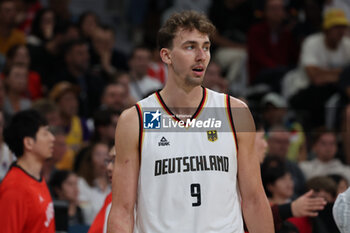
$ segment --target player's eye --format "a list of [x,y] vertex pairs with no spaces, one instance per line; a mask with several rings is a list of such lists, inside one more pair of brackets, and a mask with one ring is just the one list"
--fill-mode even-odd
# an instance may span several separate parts
[[189,50],[193,50],[194,48],[194,46],[192,45],[190,45],[185,47],[187,48],[185,49]]

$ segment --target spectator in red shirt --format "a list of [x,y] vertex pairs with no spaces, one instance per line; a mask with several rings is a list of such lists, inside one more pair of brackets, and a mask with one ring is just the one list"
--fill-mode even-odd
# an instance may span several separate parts
[[265,15],[265,20],[262,22],[252,26],[248,34],[248,47],[249,67],[250,81],[253,83],[265,83],[270,85],[275,91],[279,92],[279,81],[288,70],[291,65],[297,61],[297,50],[291,32],[284,24],[284,20],[286,19],[286,15],[283,0],[267,0],[264,11]]
[[[5,67],[8,67],[14,64],[17,64],[22,65],[28,68],[28,70],[30,66],[30,58],[29,51],[26,45],[23,45],[19,44],[10,48],[6,55],[6,63]],[[40,99],[43,95],[43,89],[40,76],[37,72],[30,70],[28,72],[28,74],[27,93],[22,93],[32,100]]]
[[33,110],[27,110],[16,114],[4,132],[4,138],[11,151],[13,151],[17,158],[17,162],[13,164],[2,182],[0,186],[0,218],[1,232],[22,233],[55,233],[55,222],[53,204],[50,194],[45,181],[41,175],[41,172],[44,161],[52,156],[54,137],[48,129],[47,122],[40,114]]

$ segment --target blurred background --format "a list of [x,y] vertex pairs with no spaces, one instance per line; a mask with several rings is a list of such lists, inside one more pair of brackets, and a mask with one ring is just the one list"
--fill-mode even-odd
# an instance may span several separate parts
[[216,91],[226,93],[241,99],[248,104],[256,122],[257,132],[256,146],[262,165],[263,183],[271,204],[284,204],[296,199],[312,188],[314,195],[324,197],[330,207],[323,210],[318,217],[288,221],[294,226],[286,224],[282,227],[293,230],[283,232],[325,232],[333,233],[338,232],[331,214],[331,206],[338,194],[346,190],[350,181],[350,36],[350,0],[137,0],[0,0],[0,181],[15,158],[2,140],[2,129],[15,113],[32,107],[46,117],[56,138],[54,154],[44,167],[43,175],[50,186],[54,198],[58,231],[83,232],[88,229],[111,189],[107,175],[105,161],[114,142],[114,131],[121,112],[164,85],[167,79],[167,67],[161,62],[156,42],[157,30],[172,13],[184,10],[193,10],[205,13],[218,29],[212,39],[211,61],[207,69],[203,86]]

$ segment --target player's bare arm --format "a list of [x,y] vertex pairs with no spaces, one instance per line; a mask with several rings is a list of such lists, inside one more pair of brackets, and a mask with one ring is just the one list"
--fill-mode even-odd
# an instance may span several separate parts
[[255,128],[252,116],[246,104],[239,100],[231,97],[230,101],[232,114],[237,135],[238,147],[238,182],[242,198],[242,208],[244,219],[250,233],[273,233],[274,231],[271,209],[264,191],[261,180],[260,169],[258,158],[254,153]]
[[119,119],[115,135],[116,155],[112,181],[112,205],[108,220],[107,233],[132,233],[134,224],[134,206],[137,195],[137,191],[140,161],[139,158],[138,144],[139,132],[139,121],[136,108],[133,107],[123,112]]

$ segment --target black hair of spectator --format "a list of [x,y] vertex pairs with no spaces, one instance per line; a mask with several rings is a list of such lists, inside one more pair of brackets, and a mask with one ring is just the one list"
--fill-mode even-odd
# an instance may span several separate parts
[[74,47],[82,45],[87,45],[88,47],[88,42],[86,40],[82,39],[77,39],[79,40],[73,40],[68,42],[63,45],[63,52],[64,58]]
[[116,115],[119,116],[121,115],[121,112],[117,110],[109,109],[111,108],[107,108],[105,109],[101,109],[95,112],[94,116],[93,117],[94,127],[95,129],[93,134],[91,138],[91,142],[93,143],[101,141],[101,136],[97,128],[100,127],[104,127],[113,124],[112,117]]
[[58,189],[62,189],[62,185],[64,182],[69,176],[69,175],[73,174],[73,172],[66,170],[56,170],[51,176],[50,178],[49,185],[54,198],[58,199],[58,195],[56,191]]
[[87,17],[91,15],[94,16],[98,26],[99,24],[100,26],[99,18],[96,14],[95,12],[91,11],[87,11],[83,12],[80,16],[78,20],[78,27],[81,29],[83,23],[86,18]]
[[335,181],[331,178],[327,176],[317,176],[310,179],[306,182],[306,186],[308,190],[314,190],[315,192],[319,192],[322,190],[332,195],[333,198],[336,198],[337,192],[337,185]]
[[69,30],[69,29],[73,27],[73,28],[77,28],[79,27],[75,24],[71,22],[63,21],[62,22],[58,22],[55,24],[54,31],[54,37],[61,34],[66,34]]
[[90,147],[86,146],[80,149],[75,157],[73,166],[73,170],[75,173],[79,173],[77,172],[79,171],[83,160],[86,155],[86,154],[89,149],[89,148]]
[[85,179],[89,186],[93,187],[94,184],[93,183],[95,176],[94,171],[94,167],[95,165],[93,161],[93,153],[97,145],[102,144],[108,145],[107,146],[109,149],[110,147],[110,146],[103,142],[96,142],[90,144],[85,151],[85,152],[80,161],[79,168],[77,171],[77,174],[81,177]]
[[282,177],[286,174],[288,173],[288,171],[285,165],[285,164],[279,157],[275,156],[267,156],[264,160],[261,166],[261,175],[263,184],[267,197],[272,197],[272,193],[268,190],[268,186],[275,183],[278,179]]
[[7,60],[9,59],[13,59],[16,54],[17,50],[21,47],[25,47],[28,48],[27,45],[21,44],[16,44],[14,45],[7,51],[6,56]]
[[342,180],[346,181],[346,183],[348,183],[347,179],[343,176],[338,174],[331,174],[326,176],[330,178],[337,184],[337,187]]
[[31,30],[31,34],[39,38],[43,41],[47,41],[47,39],[45,37],[41,28],[41,24],[43,16],[48,12],[53,12],[51,13],[55,14],[54,11],[48,8],[42,8],[44,9],[40,9],[36,14],[32,23]]
[[95,128],[101,126],[107,126],[111,124],[112,122],[112,121],[111,117],[114,115],[119,114],[120,116],[120,112],[107,108],[108,109],[103,109],[96,111],[93,117],[94,123]]
[[114,36],[116,34],[116,32],[115,28],[110,25],[106,24],[102,24],[99,26],[102,30],[107,31],[109,31],[113,33]]
[[24,151],[24,147],[23,140],[26,137],[30,137],[35,139],[40,127],[47,126],[48,124],[45,118],[38,113],[37,111],[33,110],[26,110],[18,113],[14,115],[12,119],[4,130],[4,140],[12,152],[19,158],[23,155]]

